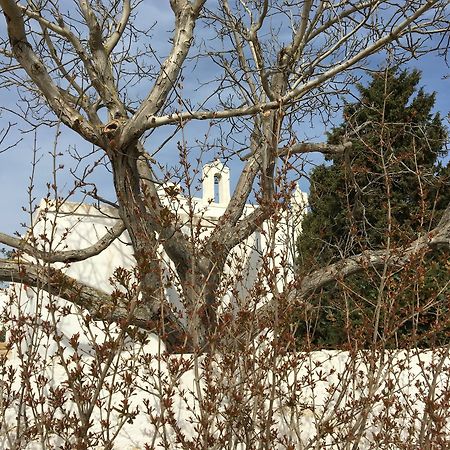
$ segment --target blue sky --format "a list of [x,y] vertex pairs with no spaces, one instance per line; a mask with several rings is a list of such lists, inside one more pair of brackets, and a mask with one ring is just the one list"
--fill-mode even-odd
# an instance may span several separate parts
[[[29,223],[29,215],[22,208],[28,209],[29,199],[28,190],[32,170],[33,148],[35,147],[38,162],[35,169],[32,196],[38,202],[47,192],[47,183],[52,182],[52,170],[54,162],[51,154],[54,150],[55,130],[40,126],[35,133],[23,133],[29,126],[20,118],[4,111],[0,118],[0,130],[10,122],[17,124],[9,138],[9,142],[22,141],[14,148],[0,154],[0,227],[0,231],[10,233],[23,231],[20,222]],[[422,59],[410,62],[409,66],[420,69],[423,73],[422,84],[428,92],[437,91],[436,111],[440,111],[443,116],[448,117],[449,112],[448,93],[449,80],[443,78],[450,73],[442,58],[435,55],[428,55]],[[67,149],[76,149],[82,153],[89,153],[93,148],[78,138],[74,132],[62,126],[57,143],[57,151],[64,155],[57,158],[57,166],[63,165],[58,174],[61,192],[68,192],[74,184],[69,170],[74,168],[74,162],[67,154]],[[154,36],[159,41],[154,43],[159,50],[167,50],[167,40],[170,34],[167,30],[171,28],[172,14],[168,7],[157,8],[154,3],[144,2],[141,20],[159,17]],[[300,134],[315,141],[324,140],[324,134],[327,129],[323,124],[318,113],[311,123],[306,122],[299,125]],[[94,179],[102,195],[113,200],[114,196],[110,175],[105,169],[98,170]],[[185,138],[191,143],[209,132],[208,124],[197,122],[186,129]],[[14,90],[0,90],[0,102],[2,106],[13,108],[17,100],[17,96]],[[197,81],[186,76],[186,91],[191,98],[197,95],[204,96],[208,86],[201,88],[202,92],[195,92]],[[172,146],[174,150],[162,152],[158,156],[162,164],[172,164],[176,151],[176,139]],[[162,138],[161,134],[157,132],[147,142],[149,151],[157,147]],[[239,163],[231,164],[232,180],[236,180],[239,169]],[[302,189],[307,191],[308,187],[307,179],[303,179],[299,182]],[[0,34],[5,35],[4,18],[0,19]],[[321,163],[320,155],[312,155],[312,162]],[[201,68],[204,75],[208,75],[209,66]],[[338,113],[333,121],[338,124],[341,118]],[[151,86],[144,83],[139,88],[143,90]],[[93,157],[101,156],[98,152]]]

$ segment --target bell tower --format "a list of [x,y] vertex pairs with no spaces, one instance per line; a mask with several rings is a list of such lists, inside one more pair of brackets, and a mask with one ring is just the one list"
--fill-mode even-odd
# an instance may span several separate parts
[[218,160],[215,160],[214,162],[204,165],[202,174],[203,182],[203,203],[211,203],[226,206],[230,200],[230,169]]

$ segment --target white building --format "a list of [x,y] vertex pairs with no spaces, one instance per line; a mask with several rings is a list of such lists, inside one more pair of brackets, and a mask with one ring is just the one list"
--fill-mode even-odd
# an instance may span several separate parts
[[[11,333],[21,332],[20,344],[8,352],[9,363],[14,367],[33,367],[26,381],[20,376],[13,383],[16,395],[0,402],[0,413],[3,404],[3,422],[0,440],[4,447],[18,445],[25,448],[40,448],[39,439],[27,438],[27,420],[19,420],[18,410],[28,415],[28,420],[36,426],[51,409],[48,402],[39,406],[39,402],[26,413],[28,407],[20,399],[27,395],[31,398],[47,398],[61,385],[70,385],[70,374],[80,363],[87,374],[85,380],[87,391],[96,378],[89,377],[90,366],[98,359],[98,346],[118,338],[120,331],[116,325],[89,322],[86,312],[66,301],[49,298],[44,289],[17,286],[10,291],[12,301],[6,312],[13,323]],[[86,248],[96,242],[118,222],[118,214],[114,208],[66,202],[59,204],[43,199],[27,236],[42,250],[51,251]],[[279,264],[283,265],[284,278],[293,272],[293,250],[300,218],[306,205],[306,195],[299,190],[294,193],[291,208],[276,224],[267,223],[231,253],[225,272],[232,276],[234,270],[240,270],[245,276],[237,278],[236,292],[244,297],[258,276],[261,261],[269,242]],[[207,235],[224,212],[230,199],[230,173],[228,168],[217,161],[203,167],[202,197],[189,199],[176,194],[178,186],[163,186],[163,202],[177,215],[177,219],[185,231],[193,224],[200,222],[202,235]],[[68,264],[57,264],[65,273],[78,280],[109,293],[113,290],[112,275],[118,267],[131,270],[135,264],[128,236],[126,232],[101,253],[84,261]],[[133,425],[123,425],[115,441],[115,448],[141,448],[152,436],[146,414],[134,419]],[[155,336],[145,343],[145,348],[128,337],[122,343],[120,360],[134,361],[144,354],[158,354],[164,349],[162,342]],[[151,383],[147,378],[138,384],[145,396],[133,397],[134,405],[143,408],[143,402],[146,398],[158,405],[158,400],[147,392],[160,382],[155,378]],[[93,429],[102,435],[97,448],[104,448],[108,433],[113,432],[99,425],[104,409],[96,407],[92,417],[95,423]],[[110,398],[110,417],[120,418],[114,410],[114,405],[133,395],[125,392],[105,392],[103,398]],[[193,392],[198,387],[191,370],[180,379],[181,388]],[[47,437],[47,448],[54,448],[70,438],[57,433]],[[165,289],[169,302],[182,310],[176,286]],[[187,421],[189,405],[178,396],[180,420],[189,429]],[[172,266],[161,246],[161,257],[166,260],[168,277]],[[77,412],[76,402],[65,402],[67,409]],[[225,294],[223,302],[238,301],[232,295]],[[255,206],[247,204],[243,215],[252,212]],[[75,363],[73,359],[78,353],[83,358]],[[171,190],[171,195],[165,195],[166,190]],[[114,376],[107,378],[112,384]],[[46,327],[54,330],[46,332]],[[280,288],[283,281],[280,277]]]
[[[307,196],[297,188],[292,198],[291,206],[277,222],[267,222],[256,232],[231,253],[224,271],[229,275],[239,272],[239,279],[234,287],[239,292],[239,296],[245,296],[256,281],[262,259],[268,247],[275,255],[273,263],[280,265],[279,288],[282,289],[285,280],[292,277],[294,269],[294,249],[301,219],[306,207]],[[42,243],[42,249],[57,251],[68,249],[84,249],[96,242],[118,222],[118,213],[114,208],[106,207],[99,209],[95,206],[85,204],[66,202],[58,205],[43,199],[37,212],[29,233]],[[165,195],[165,190],[170,189],[178,191],[179,187],[172,185],[161,188],[163,200],[176,215],[180,227],[185,231],[200,220],[202,235],[207,235],[224,212],[230,199],[230,171],[221,163],[217,161],[204,166],[202,180],[202,197],[195,197],[189,200],[181,195]],[[109,292],[114,288],[110,281],[116,268],[132,269],[135,265],[132,247],[129,243],[128,233],[124,232],[122,236],[100,254],[86,260],[68,265],[59,264],[66,274],[93,287]],[[178,309],[182,309],[176,286],[165,289],[168,299]],[[166,261],[167,277],[173,279],[176,275],[171,263],[160,246],[161,257]],[[70,335],[76,330],[78,320],[73,316],[71,326],[68,318],[64,322]],[[26,307],[30,312],[36,309],[31,288],[29,291],[29,300]],[[247,204],[243,213],[244,217],[255,209],[254,205]],[[224,302],[234,301],[229,295],[225,295]],[[38,236],[45,236],[44,241]],[[194,210],[194,221],[191,217]]]
[[[71,357],[78,352],[84,355],[82,365],[87,372],[88,367],[97,356],[94,347],[118,336],[120,332],[115,325],[89,322],[85,311],[70,303],[47,295],[45,290],[18,285],[14,287],[8,313],[22,334],[21,343],[9,352],[8,356],[10,364],[24,365],[24,361],[33,367],[31,391],[36,395],[49,396],[49,390],[68,383],[69,372],[73,369],[73,361],[65,361],[66,354]],[[96,242],[119,221],[117,212],[114,208],[67,202],[59,204],[43,199],[37,211],[27,239],[33,239],[39,249],[50,251],[86,248]],[[275,256],[273,263],[283,266],[280,272],[280,289],[284,280],[293,274],[293,250],[300,220],[306,205],[306,195],[297,189],[293,195],[291,207],[286,210],[283,218],[275,223],[268,222],[231,253],[225,271],[233,279],[234,271],[239,270],[242,276],[236,277],[235,291],[244,297],[257,281],[261,262],[270,241],[270,249]],[[180,189],[174,185],[161,187],[163,201],[176,215],[182,229],[186,231],[191,224],[200,222],[202,236],[207,235],[224,212],[230,199],[230,171],[221,163],[217,161],[204,167],[202,177],[202,197],[187,199],[180,194],[174,195]],[[72,277],[89,285],[109,293],[114,289],[111,279],[117,267],[132,270],[135,263],[128,235],[124,234],[98,255],[81,262],[54,265]],[[123,426],[115,442],[118,448],[140,448],[149,439],[148,418],[137,417],[132,426]],[[123,343],[122,358],[133,360],[143,354],[159,354],[164,348],[163,343],[155,336],[143,347],[127,337]],[[17,425],[16,410],[10,408],[4,411],[3,444],[14,442]],[[176,286],[166,288],[167,299],[178,309],[182,309]],[[193,373],[188,371],[181,381],[181,385],[189,390],[193,390],[194,382]],[[161,247],[161,257],[166,260],[167,276],[172,277],[171,264]],[[24,380],[18,378],[15,386],[18,398],[24,387]],[[49,441],[55,447],[65,439],[54,435]],[[255,207],[249,203],[244,210],[244,216],[253,211]],[[235,300],[230,293],[224,295],[223,302],[227,303]],[[187,411],[188,405],[180,399],[179,411]],[[123,401],[123,393],[115,393],[114,402]],[[49,386],[39,387],[38,379],[46,379]],[[98,421],[103,412],[99,407],[93,417]],[[32,410],[32,421],[39,421],[39,414]],[[30,442],[25,448],[38,448],[39,444]],[[54,332],[45,332],[46,325],[56,331],[57,339]],[[77,339],[75,350],[72,342],[75,335]],[[21,410],[25,406],[18,402],[17,409]],[[137,430],[141,437],[134,439]],[[139,398],[137,404],[141,404],[143,398]],[[167,190],[171,195],[164,195]]]

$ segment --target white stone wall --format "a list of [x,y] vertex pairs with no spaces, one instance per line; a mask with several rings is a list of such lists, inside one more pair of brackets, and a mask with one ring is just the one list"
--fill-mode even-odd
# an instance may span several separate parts
[[[443,417],[441,433],[450,433],[445,399],[449,394],[450,364],[447,350],[386,352],[373,363],[368,352],[353,356],[347,352],[327,351],[290,355],[273,359],[255,355],[251,371],[221,375],[221,360],[219,356],[205,378],[203,368],[204,358],[190,355],[168,357],[157,352],[159,342],[155,339],[144,346],[128,342],[115,359],[125,368],[137,363],[138,371],[133,372],[131,383],[113,392],[104,387],[91,417],[92,448],[106,448],[105,443],[114,436],[114,449],[127,450],[149,448],[158,449],[207,448],[198,432],[204,411],[198,401],[212,385],[219,393],[213,413],[208,412],[208,423],[213,434],[219,437],[224,435],[223,429],[229,426],[226,409],[233,406],[249,409],[248,424],[232,427],[236,434],[225,448],[252,449],[257,447],[246,444],[243,436],[261,433],[256,417],[272,416],[277,439],[270,448],[279,449],[290,448],[280,442],[291,442],[294,448],[344,449],[348,447],[348,437],[352,435],[357,449],[402,448],[399,443],[406,442],[413,448],[421,448],[421,427],[428,422],[424,432],[431,433],[436,417]],[[47,413],[63,418],[63,412],[44,400],[51,397],[51,390],[68,385],[68,376],[56,355],[51,362],[47,353],[47,363],[35,361],[30,381],[35,399],[44,398],[43,403],[27,411],[27,425],[40,424]],[[0,434],[0,448],[11,448],[21,435],[17,417],[21,396],[27,386],[19,371],[12,384],[16,395],[13,402],[2,389],[0,400],[2,427]],[[30,449],[56,449],[68,442],[56,429],[20,447]],[[125,399],[136,416],[119,428],[121,417],[117,410]],[[169,405],[172,420],[156,428],[151,416],[162,413],[165,405]],[[104,386],[121,385],[126,376],[111,369],[104,381]],[[88,373],[93,357],[84,354],[81,363],[86,375],[86,390],[97,379]],[[70,398],[70,388],[63,406],[66,418],[79,413]],[[390,445],[378,446],[375,441],[381,431],[393,439]],[[17,355],[3,364],[20,370]],[[173,367],[178,361],[186,361],[185,369],[169,370],[168,364]],[[177,433],[182,433],[186,442],[191,442],[190,447],[177,441]],[[427,409],[435,415],[427,418]],[[356,441],[354,436],[360,430],[361,434]],[[236,385],[241,396],[236,398]]]

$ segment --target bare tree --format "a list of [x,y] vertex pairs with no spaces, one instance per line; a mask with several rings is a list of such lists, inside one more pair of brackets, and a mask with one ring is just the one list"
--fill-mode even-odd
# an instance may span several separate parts
[[[126,323],[151,330],[159,323],[161,336],[175,349],[206,349],[220,324],[218,292],[229,252],[279,211],[280,186],[301,170],[301,155],[312,152],[330,153],[346,151],[348,144],[332,145],[301,141],[299,125],[319,110],[326,114],[333,96],[343,92],[372,55],[390,51],[399,61],[444,48],[448,33],[448,6],[445,0],[372,1],[241,1],[171,0],[161,8],[172,13],[173,29],[168,51],[161,51],[152,43],[151,30],[140,30],[136,20],[145,2],[118,1],[102,2],[76,1],[66,6],[50,1],[18,3],[14,0],[0,0],[8,31],[1,45],[3,87],[17,86],[27,102],[26,117],[51,124],[61,122],[106,155],[114,182],[116,202],[121,222],[95,245],[82,251],[38,251],[35,245],[15,237],[0,234],[0,241],[47,264],[81,261],[103,250],[126,229],[131,239],[142,293],[131,314],[129,305],[116,306],[113,299],[102,291],[81,284],[56,269],[43,273],[36,264],[16,257],[0,260],[0,280],[38,285],[87,309],[95,318]],[[207,238],[195,241],[183,230],[178,216],[162,203],[157,157],[164,152],[187,152],[189,144],[179,137],[198,121],[207,121],[216,131],[210,143],[205,142],[201,158],[212,159],[220,152],[223,158],[242,160],[243,167],[227,209]],[[449,208],[436,228],[404,248],[387,251],[369,251],[315,271],[285,288],[288,300],[303,309],[306,297],[323,285],[356,272],[367,266],[403,266],[417,253],[437,245],[449,245],[450,217]],[[181,320],[166,301],[161,275],[164,263],[157,250],[161,244],[176,270],[188,322]],[[280,292],[256,312],[255,322],[270,328]],[[156,156],[152,151],[152,131],[164,127],[167,138]],[[242,214],[253,190],[259,206],[249,215]],[[183,94],[195,80],[203,87],[194,94]],[[173,142],[180,139],[179,149]],[[212,75],[205,80],[204,72]]]
[[[0,243],[14,249],[0,261],[0,282],[13,282],[8,345],[14,346],[18,361],[0,364],[0,439],[5,448],[114,448],[123,429],[127,444],[135,438],[137,448],[293,448],[448,448],[449,398],[448,346],[429,353],[399,351],[389,353],[379,337],[381,310],[386,311],[386,334],[398,327],[392,297],[406,287],[420,288],[424,254],[450,242],[450,205],[437,225],[398,247],[368,250],[323,267],[312,267],[293,278],[292,258],[276,252],[276,234],[289,210],[296,182],[304,175],[308,154],[352,154],[351,142],[361,130],[333,145],[305,140],[303,126],[318,117],[327,122],[340,99],[375,57],[400,63],[433,51],[445,53],[448,44],[449,12],[446,0],[361,1],[285,0],[176,0],[152,2],[122,0],[65,2],[0,0],[6,27],[0,46],[0,86],[3,100],[13,91],[19,96],[14,107],[2,103],[2,113],[14,114],[33,130],[43,125],[56,128],[52,179],[40,222],[33,220],[24,238],[0,233]],[[293,351],[297,320],[311,311],[310,298],[332,282],[345,287],[347,276],[377,273],[374,344],[370,351],[314,354]],[[205,224],[194,198],[202,164],[218,158],[241,171],[224,214]],[[58,216],[75,190],[96,203],[109,225],[94,244],[76,248],[69,230],[58,230]],[[122,235],[128,234],[134,258],[130,267],[117,267],[109,291],[67,275],[72,265],[82,261],[86,265],[121,242]],[[64,197],[57,180],[60,133],[77,136],[86,146],[66,151],[75,159],[74,188]],[[239,289],[248,268],[235,252],[257,231],[265,234],[267,250],[247,292]],[[115,196],[109,199],[88,176],[104,167],[114,184]],[[170,35],[166,43],[149,23],[149,5],[156,5]],[[14,123],[0,125],[0,151],[15,152]],[[76,314],[78,329],[71,335],[61,332],[64,319]],[[32,186],[37,157],[34,149],[28,212],[35,211]],[[181,304],[170,304],[167,289],[176,289]],[[443,292],[433,292],[425,308],[432,309]],[[145,347],[156,332],[159,354]],[[419,307],[401,316],[415,321]],[[388,160],[384,183],[390,188]],[[126,427],[138,421],[139,433]],[[223,297],[237,302],[228,307]],[[397,280],[401,268],[405,279]]]

